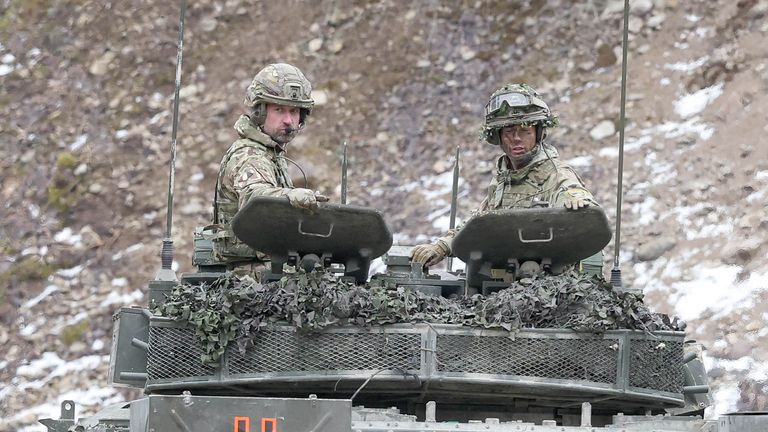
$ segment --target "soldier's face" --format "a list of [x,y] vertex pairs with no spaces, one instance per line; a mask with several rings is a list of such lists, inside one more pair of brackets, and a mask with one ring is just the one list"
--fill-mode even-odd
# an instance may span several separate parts
[[530,126],[512,125],[502,128],[500,132],[500,137],[502,149],[507,156],[513,160],[523,157],[535,147],[536,143],[536,126]]
[[298,130],[300,121],[300,108],[274,104],[269,103],[266,107],[266,118],[263,127],[264,132],[277,142],[281,144],[285,144],[292,140]]

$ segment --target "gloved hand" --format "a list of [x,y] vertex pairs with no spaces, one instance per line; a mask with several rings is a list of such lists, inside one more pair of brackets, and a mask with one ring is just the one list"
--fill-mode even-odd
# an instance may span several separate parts
[[317,209],[318,205],[318,202],[324,202],[329,201],[327,197],[306,188],[295,188],[288,191],[286,195],[291,205],[294,207],[311,210]]
[[572,210],[576,210],[590,206],[594,203],[590,193],[585,188],[578,186],[572,186],[562,192],[564,201],[563,202],[565,208]]
[[411,257],[412,261],[424,264],[427,267],[433,266],[441,261],[450,253],[450,249],[442,241],[438,241],[434,244],[421,244],[414,247],[411,251]]

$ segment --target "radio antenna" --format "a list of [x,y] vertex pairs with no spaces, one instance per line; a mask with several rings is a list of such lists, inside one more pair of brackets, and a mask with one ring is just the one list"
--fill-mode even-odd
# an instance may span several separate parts
[[184,24],[187,5],[187,0],[181,0],[181,6],[179,22],[179,33],[177,49],[177,59],[175,77],[175,87],[171,141],[170,162],[167,209],[167,216],[165,237],[162,242],[161,259],[161,269],[157,276],[157,280],[176,280],[176,276],[172,269],[173,255],[172,225],[173,203],[175,180],[175,166],[180,97],[181,77],[182,71]]
[[629,0],[625,0],[624,5],[623,23],[622,60],[621,95],[618,164],[618,177],[616,199],[617,197],[614,260],[610,281],[615,290],[623,291],[623,286],[621,277],[620,262],[621,217],[623,177],[623,165],[625,130],[626,119],[625,115],[626,99],[627,66],[628,48],[628,32],[629,10]]
[[[449,227],[452,231],[456,226],[457,203],[458,192],[459,170],[459,158],[460,148],[457,144],[456,148],[453,172],[453,177],[451,201]],[[448,272],[452,272],[453,257],[448,257],[447,268]]]
[[341,204],[347,205],[347,170],[348,166],[347,151],[347,143],[345,140],[343,143],[343,150],[341,172]]

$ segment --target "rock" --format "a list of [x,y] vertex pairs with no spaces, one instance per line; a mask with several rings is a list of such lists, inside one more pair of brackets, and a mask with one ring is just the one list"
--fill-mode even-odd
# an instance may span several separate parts
[[80,237],[81,235],[82,242],[85,247],[90,248],[99,247],[103,245],[103,241],[101,237],[94,231],[90,225],[85,225],[79,232]]
[[[654,4],[652,0],[632,0],[630,3],[630,12],[635,15],[641,15],[639,16],[645,15],[651,11],[654,7]],[[623,4],[622,9],[623,11]]]
[[81,353],[85,351],[87,347],[86,346],[82,341],[74,341],[69,347],[69,351],[73,353]]
[[594,127],[590,132],[590,136],[595,140],[601,140],[605,138],[609,137],[615,134],[616,130],[615,126],[613,121],[607,120],[603,120]]
[[760,249],[762,245],[762,241],[757,238],[749,238],[734,244],[730,244],[723,248],[722,258],[722,262],[726,264],[743,266],[749,263],[754,257],[759,256]]
[[606,5],[601,15],[602,18],[606,18],[612,15],[619,14],[623,13],[624,7],[624,0],[610,0]]
[[312,52],[317,52],[322,48],[323,44],[323,39],[321,38],[315,38],[310,41],[308,45],[308,49]]
[[106,51],[103,55],[93,62],[89,68],[89,72],[94,75],[100,76],[106,74],[108,70],[109,65],[115,58],[115,53],[111,51]]
[[660,28],[662,24],[666,19],[666,14],[662,12],[652,15],[646,23],[647,26],[651,28],[656,29]]
[[191,201],[186,204],[182,206],[180,210],[182,214],[187,215],[193,215],[203,213],[205,209],[203,205],[199,201],[195,200],[196,201]]
[[466,46],[461,46],[459,52],[460,50],[460,54],[463,61],[468,61],[474,59],[476,55],[475,51]]
[[98,194],[102,192],[103,188],[99,183],[94,183],[89,186],[88,191],[93,194]]
[[448,73],[449,73],[453,72],[456,68],[456,64],[452,62],[449,62],[444,65],[443,70]]
[[343,42],[340,40],[335,40],[329,45],[329,50],[332,54],[336,54],[340,52],[343,48]]
[[28,150],[21,156],[20,161],[23,163],[28,163],[34,160],[35,153],[34,150],[29,149],[31,150]]
[[755,5],[754,5],[750,11],[750,15],[755,18],[760,18],[764,16],[768,11],[768,0],[761,0]]
[[418,59],[416,66],[419,68],[426,68],[430,66],[431,64],[431,62],[429,60],[425,59],[420,59],[419,61]]
[[615,53],[612,46],[605,44],[603,44],[598,47],[597,52],[596,66],[601,67],[606,67],[615,65],[619,57]]
[[635,256],[638,261],[652,261],[662,256],[662,255],[676,246],[676,240],[665,238],[659,238],[648,242],[639,247],[636,251]]
[[724,368],[715,366],[707,371],[707,376],[712,379],[717,379],[722,377],[726,374],[726,370]]
[[643,19],[639,17],[633,16],[634,17],[630,17],[629,22],[628,29],[630,33],[639,33],[642,29],[645,23]]
[[436,173],[442,173],[446,171],[447,169],[447,165],[445,161],[438,159],[432,166],[432,170]]
[[201,19],[200,24],[200,28],[205,32],[211,32],[215,30],[217,26],[217,20],[213,17],[209,16]]
[[180,89],[179,90],[179,98],[181,99],[185,99],[189,97],[191,97],[197,94],[199,90],[198,86],[194,84],[189,84],[191,85],[184,86]]

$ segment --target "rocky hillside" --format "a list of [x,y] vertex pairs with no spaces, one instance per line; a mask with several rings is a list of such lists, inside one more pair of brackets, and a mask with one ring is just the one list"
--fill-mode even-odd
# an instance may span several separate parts
[[[483,106],[494,89],[513,80],[535,85],[562,119],[550,140],[580,173],[612,218],[616,201],[622,18],[623,1],[508,0],[398,1],[333,0],[272,2],[225,0],[190,2],[187,19],[173,227],[178,272],[191,270],[191,231],[208,221],[219,158],[236,136],[231,126],[242,111],[243,91],[252,77],[266,63],[281,61],[297,64],[314,83],[317,106],[304,132],[289,146],[289,155],[307,171],[309,184],[338,200],[340,145],[349,142],[350,168],[349,202],[381,209],[398,243],[413,244],[434,237],[446,228],[452,153],[461,145],[462,173],[460,212],[464,217],[481,201],[497,149],[478,140]],[[158,271],[160,242],[165,230],[172,102],[179,4],[159,1],[0,0],[0,196],[0,345],[0,430],[40,430],[33,422],[40,416],[58,416],[58,402],[69,397],[81,404],[79,415],[138,394],[106,387],[112,313],[122,305],[145,304],[146,282]],[[768,230],[768,146],[761,141],[768,130],[767,0],[632,0],[621,257],[625,282],[644,287],[653,308],[688,319],[690,336],[704,343],[717,405],[711,414],[732,409],[766,409],[768,368]]]

